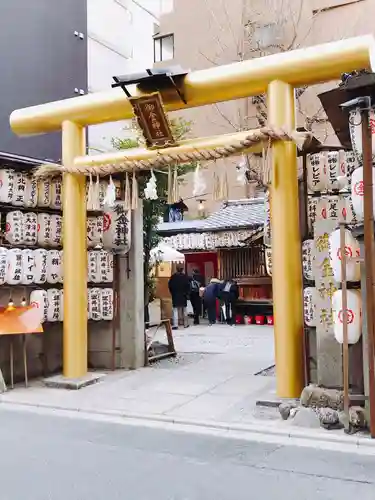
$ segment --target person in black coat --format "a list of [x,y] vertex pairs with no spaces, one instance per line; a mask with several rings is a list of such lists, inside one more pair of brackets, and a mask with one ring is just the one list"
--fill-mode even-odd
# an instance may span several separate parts
[[192,274],[190,281],[190,299],[193,310],[194,320],[194,325],[199,325],[200,318],[202,311],[202,302],[200,294],[200,288],[205,286],[204,279],[202,275],[200,274],[199,270],[195,269]]
[[190,281],[188,277],[184,272],[184,265],[178,265],[175,273],[171,277],[168,283],[168,287],[172,298],[173,314],[173,329],[178,329],[179,319],[182,318],[184,326],[187,327],[188,326],[186,310],[187,305],[187,301],[190,293]]
[[216,309],[216,305],[220,290],[220,282],[217,278],[212,278],[209,285],[205,288],[203,297],[204,301],[207,311],[209,323],[210,326],[216,323],[216,316],[217,318]]
[[225,308],[225,318],[228,325],[234,325],[235,320],[236,308],[236,304],[239,297],[239,289],[237,283],[231,278],[227,278],[224,282],[221,287],[220,296]]

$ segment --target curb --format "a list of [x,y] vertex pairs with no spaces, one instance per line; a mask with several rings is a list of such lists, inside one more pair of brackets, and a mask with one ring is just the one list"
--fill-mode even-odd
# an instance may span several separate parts
[[44,404],[36,404],[24,402],[16,402],[0,401],[0,406],[6,406],[20,409],[20,407],[45,409],[48,410],[56,410],[72,414],[73,413],[89,416],[94,416],[117,417],[126,420],[136,422],[167,424],[178,426],[183,426],[193,432],[199,430],[232,432],[237,433],[239,438],[249,435],[260,438],[264,438],[268,441],[279,438],[286,440],[301,440],[305,443],[304,446],[316,447],[320,444],[324,446],[331,445],[343,445],[358,449],[359,448],[370,451],[371,449],[375,455],[375,441],[368,436],[360,435],[347,435],[340,431],[328,431],[304,428],[293,428],[285,422],[285,428],[276,425],[272,422],[268,422],[267,425],[259,421],[254,421],[254,423],[240,424],[170,417],[163,415],[155,415],[136,413],[127,413],[117,410],[105,410],[70,408],[64,406]]

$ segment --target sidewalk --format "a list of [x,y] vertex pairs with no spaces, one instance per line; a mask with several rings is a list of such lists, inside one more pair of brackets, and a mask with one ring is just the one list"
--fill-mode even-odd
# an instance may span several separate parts
[[45,388],[41,381],[34,382],[28,389],[21,386],[0,396],[1,402],[53,407],[87,411],[112,411],[153,416],[178,417],[238,423],[254,419],[255,404],[257,397],[273,389],[274,377],[254,375],[273,365],[273,327],[263,326],[243,326],[229,327],[225,325],[210,326],[202,325],[174,332],[175,343],[178,354],[177,358],[164,360],[149,367],[130,372],[126,371],[110,372],[101,383],[76,391],[66,391],[59,389]]
[[204,428],[246,433],[270,440],[292,438],[304,441],[304,446],[315,446],[317,441],[330,448],[344,444],[371,448],[375,454],[375,441],[362,436],[347,436],[341,431],[328,431],[321,429],[297,428],[281,420],[277,409],[262,408],[255,406],[258,399],[272,399],[275,393],[273,338],[273,328],[268,326],[235,326],[217,325],[213,327],[202,325],[174,332],[175,343],[178,354],[177,358],[163,360],[149,367],[133,371],[109,372],[100,383],[75,391],[46,388],[41,381],[36,381],[27,389],[21,385],[14,390],[1,395],[0,402],[7,406],[25,406],[79,412],[83,414],[123,417],[162,424],[181,424],[200,431]]

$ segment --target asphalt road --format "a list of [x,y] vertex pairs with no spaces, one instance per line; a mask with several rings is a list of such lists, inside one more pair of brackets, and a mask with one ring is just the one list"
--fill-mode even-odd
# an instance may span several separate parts
[[358,498],[369,500],[375,499],[375,457],[243,441],[211,436],[198,435],[112,423],[12,411],[0,407],[0,500],[118,500],[247,500],[263,498],[267,500],[285,499],[292,500],[352,500]]

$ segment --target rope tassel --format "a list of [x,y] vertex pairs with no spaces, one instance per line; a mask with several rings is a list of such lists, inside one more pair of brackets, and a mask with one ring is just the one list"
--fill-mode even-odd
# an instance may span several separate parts
[[132,182],[132,199],[131,208],[132,210],[136,210],[138,207],[138,196],[139,198],[138,189],[138,182],[136,176],[135,171],[133,171]]

